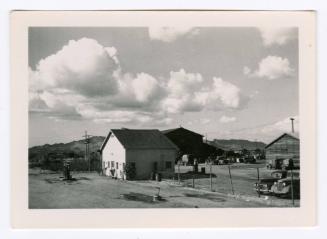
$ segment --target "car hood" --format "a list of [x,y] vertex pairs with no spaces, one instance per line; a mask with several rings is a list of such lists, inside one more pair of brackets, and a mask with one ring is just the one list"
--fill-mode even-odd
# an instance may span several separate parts
[[[286,178],[278,180],[279,183],[285,182],[289,182],[293,179],[290,177],[288,178]],[[300,178],[295,177],[294,176],[293,181],[300,181]]]
[[278,180],[279,179],[273,178],[263,178],[265,179],[260,179],[259,183],[265,183],[274,182]]

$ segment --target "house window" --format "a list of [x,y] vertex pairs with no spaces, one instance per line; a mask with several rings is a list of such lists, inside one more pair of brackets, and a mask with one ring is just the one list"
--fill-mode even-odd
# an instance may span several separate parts
[[111,168],[114,168],[114,163],[116,162],[112,161],[111,162]]
[[172,167],[172,162],[170,161],[166,161],[165,164],[165,168],[167,169],[171,169]]
[[116,162],[116,169],[118,169],[118,162]]

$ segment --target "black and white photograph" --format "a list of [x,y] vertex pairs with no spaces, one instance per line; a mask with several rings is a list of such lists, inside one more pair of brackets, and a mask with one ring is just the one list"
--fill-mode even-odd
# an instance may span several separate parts
[[315,225],[316,172],[315,145],[315,15],[310,12],[147,11],[62,12],[58,11],[22,12],[12,12],[12,59],[11,82],[12,123],[11,134],[12,220],[16,228],[54,228],[179,227],[195,228],[202,227],[257,227]]
[[298,54],[298,29],[294,27],[172,27],[30,27],[28,33],[29,91],[29,209],[37,208],[186,208],[229,207],[300,207],[300,157]]

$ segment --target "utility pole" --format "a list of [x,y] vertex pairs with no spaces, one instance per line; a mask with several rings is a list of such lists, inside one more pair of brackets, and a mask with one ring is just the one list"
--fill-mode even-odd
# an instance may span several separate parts
[[91,162],[89,153],[89,149],[90,139],[91,135],[89,135],[88,136],[87,131],[85,131],[85,135],[81,137],[84,137],[85,139],[84,143],[85,145],[85,161],[89,162],[88,163],[88,166],[90,172],[91,170]]
[[290,118],[292,127],[292,133],[294,133],[294,118]]

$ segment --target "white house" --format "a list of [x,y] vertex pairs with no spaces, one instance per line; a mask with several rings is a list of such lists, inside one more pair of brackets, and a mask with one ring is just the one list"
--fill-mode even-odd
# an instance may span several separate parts
[[126,172],[124,169],[133,167],[135,170],[135,177],[130,179],[149,179],[152,172],[159,172],[164,175],[174,173],[174,166],[179,148],[158,130],[151,129],[149,130],[128,129],[124,128],[122,129],[112,129],[104,141],[100,149],[102,162],[102,170],[105,175],[122,179],[126,179]]

